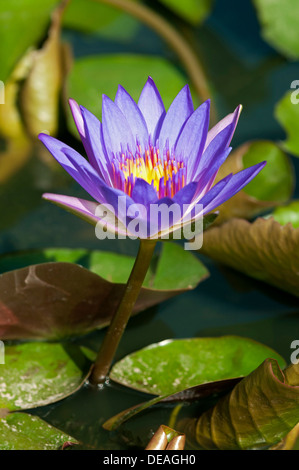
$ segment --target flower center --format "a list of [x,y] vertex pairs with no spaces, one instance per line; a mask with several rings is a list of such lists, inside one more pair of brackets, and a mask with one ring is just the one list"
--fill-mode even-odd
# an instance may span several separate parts
[[162,156],[158,147],[149,146],[143,153],[139,145],[135,154],[128,151],[122,152],[113,158],[112,165],[113,171],[114,187],[120,189],[131,196],[136,178],[141,178],[153,186],[157,193],[158,198],[169,197],[173,197],[180,189],[184,187],[186,180],[186,167],[183,160],[176,159],[175,155],[171,154],[169,150],[164,150]]

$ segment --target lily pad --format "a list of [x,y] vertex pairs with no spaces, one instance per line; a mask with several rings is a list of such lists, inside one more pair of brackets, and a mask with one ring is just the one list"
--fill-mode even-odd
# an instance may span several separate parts
[[63,19],[63,26],[67,28],[79,30],[88,33],[96,33],[102,28],[112,23],[122,14],[116,9],[104,4],[90,0],[72,0],[65,13]]
[[53,427],[38,417],[30,415],[26,413],[17,412],[8,414],[6,417],[0,418],[0,433],[1,437],[0,444],[0,450],[58,450],[63,448],[65,443],[72,445],[77,444],[78,441],[65,433]]
[[52,11],[59,2],[59,0],[45,0],[42,2],[36,2],[36,0],[12,0],[9,2],[1,2],[0,9],[0,42],[2,46],[0,54],[1,72],[1,80],[6,81],[15,64],[23,55],[29,47],[37,44],[42,38],[45,33],[45,30],[50,20],[50,16]]
[[249,219],[263,212],[267,209],[275,207],[280,204],[288,201],[292,195],[295,182],[293,170],[292,166],[288,157],[274,142],[262,141],[257,141],[247,142],[232,152],[220,169],[218,173],[216,181],[220,180],[231,173],[236,173],[248,167],[266,160],[267,164],[263,169],[245,188],[219,207],[219,216],[214,224],[218,225],[231,218],[236,217]]
[[[265,448],[278,442],[299,422],[299,382],[290,384],[286,375],[281,370],[276,361],[272,359],[267,359],[255,370],[236,385],[232,392],[224,397],[212,408],[206,412],[197,420],[192,419],[185,422],[183,429],[190,438],[205,449],[219,449],[224,450]],[[298,364],[290,367],[299,369]],[[297,371],[297,380],[299,375]]]
[[146,393],[157,395],[168,395],[177,393],[188,388],[202,384],[245,376],[253,370],[267,357],[275,357],[281,365],[285,365],[284,360],[276,353],[266,346],[249,339],[233,336],[224,336],[216,338],[200,338],[169,340],[154,344],[129,355],[114,365],[110,373],[110,377],[113,381]]
[[[125,286],[134,262],[134,258],[107,252],[92,252],[85,250],[52,249],[47,250],[2,257],[0,261],[0,271],[13,269],[0,275],[0,339],[54,339],[83,334],[97,328],[102,328],[108,325],[123,294]],[[208,271],[196,257],[179,245],[170,242],[164,244],[160,257],[154,258],[153,262],[134,308],[133,315],[173,296],[194,288],[208,276]],[[75,264],[85,265],[89,270]],[[42,264],[27,265],[33,262]],[[181,269],[176,269],[179,263]]]
[[200,23],[207,17],[211,10],[213,2],[213,0],[200,0],[202,1],[194,0],[184,0],[183,2],[180,0],[161,0],[162,3],[172,10],[177,14],[192,24],[196,25]]
[[45,405],[58,401],[72,394],[79,389],[87,378],[89,374],[92,363],[78,346],[69,344],[47,343],[32,342],[22,344],[5,346],[5,364],[1,365],[0,372],[0,407],[10,411],[15,410],[23,410]]
[[233,219],[218,227],[211,227],[205,234],[201,252],[218,262],[226,265],[257,279],[273,285],[298,297],[299,293],[299,229],[294,227],[289,223],[283,226],[271,217],[267,219],[259,218],[252,223],[241,219]]
[[276,106],[275,111],[275,116],[281,125],[284,129],[287,135],[287,139],[282,143],[283,148],[287,151],[298,157],[299,155],[299,116],[298,93],[298,84],[296,89],[291,92],[286,93],[284,97],[280,100]]
[[282,225],[286,225],[287,223],[291,223],[294,228],[299,228],[299,202],[298,200],[294,200],[289,204],[285,206],[277,207],[273,212],[271,215],[274,219]]
[[[97,56],[90,56],[82,58],[76,60],[68,78],[68,94],[67,98],[72,97],[81,105],[87,108],[99,118],[101,118],[101,95],[104,91],[111,99],[114,99],[118,85],[121,84],[130,94],[137,101],[149,74],[153,77],[163,99],[165,106],[169,107],[173,99],[185,84],[185,79],[176,68],[163,58],[157,57],[128,54]],[[71,129],[77,137],[78,133],[70,111],[68,112],[68,122]]]
[[299,46],[297,34],[297,30],[299,18],[299,5],[297,0],[252,0],[257,10],[258,16],[262,25],[262,34],[265,40],[269,42],[275,48],[286,56],[293,59],[299,59]]

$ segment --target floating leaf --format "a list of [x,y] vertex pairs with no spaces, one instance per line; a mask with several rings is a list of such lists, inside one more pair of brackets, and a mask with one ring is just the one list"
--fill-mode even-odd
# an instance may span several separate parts
[[297,30],[299,19],[299,5],[297,0],[269,0],[253,0],[255,6],[257,10],[258,16],[262,26],[262,34],[264,38],[268,42],[279,51],[288,57],[294,59],[299,59],[299,44],[297,34]]
[[104,4],[90,0],[72,0],[65,13],[63,19],[63,27],[74,29],[88,33],[96,33],[102,28],[107,26],[116,20],[122,13],[116,9]]
[[[155,81],[163,99],[165,106],[169,106],[176,95],[185,84],[183,76],[164,58],[129,54],[115,55],[95,56],[91,56],[77,59],[68,78],[68,83],[67,98],[72,97],[79,103],[94,113],[97,117],[101,118],[101,95],[104,91],[111,99],[114,99],[119,83],[130,93],[135,100],[138,100],[141,90],[147,79],[148,75],[151,75]],[[69,111],[69,125],[77,137],[78,134],[71,113]]]
[[42,39],[49,21],[51,12],[60,0],[44,0],[40,3],[35,0],[11,0],[8,2],[1,2],[0,9],[0,41],[1,47],[0,51],[1,75],[1,80],[6,81],[15,65],[25,53],[29,47],[36,45]]
[[1,365],[0,372],[0,409],[3,408],[10,410],[28,409],[53,403],[62,399],[70,395],[79,389],[87,378],[89,374],[92,363],[78,346],[70,344],[43,343],[33,342],[21,344],[5,346],[5,364]]
[[[54,249],[13,256],[4,256],[0,262],[0,271],[15,269],[0,276],[0,335],[1,339],[38,338],[56,339],[62,337],[83,334],[96,328],[103,327],[109,323],[123,294],[125,286],[134,262],[135,258],[106,252],[90,252],[86,250],[64,250]],[[172,243],[163,244],[163,249],[160,258],[153,259],[152,266],[132,313],[136,313],[185,291],[192,289],[208,276],[208,272],[201,262],[189,252],[184,251],[182,246]],[[72,263],[75,262],[86,265],[91,271]],[[177,259],[182,266],[177,270]],[[36,264],[25,267],[32,262]]]
[[294,200],[289,204],[285,206],[277,207],[273,212],[271,215],[274,219],[282,225],[286,225],[287,223],[291,223],[294,228],[299,228],[299,202],[298,200]]
[[268,283],[299,297],[299,229],[294,229],[291,224],[282,226],[272,218],[267,219],[259,218],[252,223],[241,219],[233,219],[218,227],[212,227],[205,232],[201,252],[215,260],[257,279]]
[[294,180],[293,169],[287,156],[275,143],[268,141],[253,141],[244,144],[231,153],[227,160],[221,167],[217,176],[217,182],[231,173],[236,173],[247,167],[266,160],[267,164],[259,174],[245,188],[219,207],[219,215],[216,221],[217,226],[232,217],[251,218],[264,211],[269,208],[274,207],[289,200],[292,194],[294,186]]
[[161,2],[180,16],[185,19],[190,23],[195,25],[201,22],[207,17],[211,10],[213,2],[212,0],[184,0],[183,2],[180,0],[160,0]]
[[233,336],[224,336],[215,338],[200,338],[169,340],[154,344],[127,356],[113,366],[109,376],[114,381],[137,390],[156,395],[169,395],[202,384],[245,376],[257,367],[267,357],[276,357],[282,366],[285,361],[271,349],[250,339]]
[[18,412],[9,414],[6,417],[0,418],[0,433],[1,437],[0,444],[0,450],[58,450],[62,448],[66,442],[70,442],[72,445],[79,443],[75,439],[61,431],[53,427],[41,419],[37,416],[33,416],[25,413]]
[[285,150],[291,153],[296,156],[299,156],[299,116],[298,93],[298,85],[297,90],[290,92],[286,93],[284,97],[280,100],[276,106],[275,111],[275,116],[284,129],[287,134],[287,139],[282,144]]
[[[126,421],[154,405],[164,402],[190,402],[205,398],[213,394],[218,394],[230,389],[238,383],[246,373],[250,373],[259,363],[258,359],[263,360],[270,354],[277,358],[281,366],[285,365],[284,360],[276,353],[266,346],[248,339],[234,336],[228,336],[217,338],[204,338],[189,340],[173,340],[182,342],[183,346],[185,341],[198,342],[200,346],[210,345],[210,351],[202,347],[200,359],[200,363],[183,352],[177,361],[170,355],[171,351],[167,350],[168,354],[165,361],[169,362],[170,368],[177,367],[176,373],[181,372],[183,367],[187,368],[185,376],[185,385],[196,382],[196,378],[202,382],[171,394],[167,393],[154,398],[125,410],[112,417],[104,423],[103,427],[108,430],[114,430]],[[142,375],[129,385],[144,391],[151,391],[154,387],[143,386],[149,375],[148,371],[152,372],[162,380],[164,386],[163,390],[178,389],[176,382],[174,387],[166,385],[162,375],[151,369],[155,366],[145,359],[145,364],[149,365],[146,370],[146,374],[142,380]],[[175,372],[165,372],[170,381],[175,376]],[[121,370],[121,384],[128,385],[127,380],[123,380],[123,373]],[[118,369],[118,364],[123,365],[126,358],[113,366]],[[138,370],[131,369],[131,378]],[[221,346],[224,346],[224,351],[227,355],[222,355]],[[141,356],[144,350],[140,350]],[[113,379],[113,367],[111,378]],[[155,352],[156,345],[153,344]],[[226,376],[232,378],[224,378]]]
[[[291,386],[275,360],[267,359],[255,370],[235,386],[231,393],[222,398],[215,406],[206,412],[198,419],[187,419],[183,428],[186,436],[196,440],[197,444],[206,449],[219,449],[223,450],[240,449],[251,449],[264,448],[279,442],[299,421],[299,381]],[[291,368],[299,368],[295,365]]]
[[70,52],[68,48],[61,43],[61,19],[65,6],[63,3],[53,12],[51,26],[49,30],[48,37],[41,49],[32,51],[31,58],[32,64],[24,85],[21,90],[21,106],[23,114],[23,118],[30,136],[36,137],[41,132],[45,132],[52,135],[56,134],[58,125],[58,109],[60,92],[62,87],[64,77],[70,64]]
[[18,102],[20,83],[27,77],[29,68],[31,64],[30,54],[26,54],[16,65],[11,75],[5,84],[4,91],[4,102],[0,104],[0,136],[5,139],[5,149],[0,154],[0,183],[2,184],[21,168],[28,159],[31,153],[32,147],[32,143],[27,135],[21,115],[18,106]]

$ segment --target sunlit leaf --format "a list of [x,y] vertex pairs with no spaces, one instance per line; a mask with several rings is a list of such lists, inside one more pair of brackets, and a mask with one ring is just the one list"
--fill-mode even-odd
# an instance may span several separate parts
[[[252,371],[262,361],[270,355],[278,359],[279,364],[283,367],[286,362],[275,352],[266,346],[246,338],[230,336],[215,338],[204,338],[185,340],[174,340],[170,342],[163,342],[157,345],[153,345],[127,357],[117,363],[112,370],[110,377],[124,385],[129,386],[148,393],[158,393],[162,391],[166,393],[125,410],[112,417],[104,423],[103,427],[108,430],[114,430],[128,420],[140,413],[159,403],[172,402],[191,402],[232,389],[244,376]],[[157,381],[157,386],[154,386],[151,373]],[[128,368],[128,374],[122,369],[126,364]],[[165,346],[165,357],[161,354]],[[157,350],[157,361],[153,358]],[[174,345],[175,352],[170,350]],[[171,382],[166,384],[166,378]],[[201,354],[198,359],[198,350]],[[190,346],[195,346],[193,351]],[[182,386],[188,387],[183,390]]]
[[265,40],[269,42],[276,49],[288,57],[294,59],[299,58],[299,44],[297,34],[297,30],[299,18],[299,5],[297,0],[252,0],[257,10],[258,16],[262,26],[262,34]]
[[185,1],[177,0],[160,0],[162,3],[172,10],[177,14],[192,24],[197,24],[203,21],[207,17],[211,10],[213,4],[213,0],[183,0]]
[[50,19],[51,12],[60,0],[44,0],[40,3],[35,0],[11,0],[8,2],[2,1],[0,5],[0,41],[1,47],[0,51],[1,79],[5,82],[12,71],[16,63],[18,62],[29,47],[34,46],[43,38]]
[[[0,335],[1,339],[36,338],[58,338],[86,333],[96,328],[101,328],[108,325],[124,292],[124,288],[134,263],[135,258],[106,252],[91,252],[87,250],[64,250],[54,249],[2,257],[0,264],[0,271],[10,271],[0,275]],[[163,244],[162,257],[154,259],[133,311],[136,313],[176,295],[196,287],[198,283],[208,276],[208,272],[201,262],[189,252],[184,251],[182,247],[173,243]],[[89,270],[72,263],[76,263],[86,266]],[[177,260],[181,267],[177,270]]]
[[61,40],[61,18],[64,11],[63,4],[53,12],[51,26],[49,30],[48,37],[41,49],[32,51],[31,56],[31,68],[24,84],[21,90],[21,107],[24,121],[28,131],[31,136],[36,138],[39,133],[43,132],[56,135],[58,125],[58,115],[59,99],[64,77],[70,65],[70,53],[68,48],[62,45]]
[[92,363],[78,346],[70,344],[43,343],[33,342],[21,344],[5,346],[5,364],[2,364],[0,370],[0,408],[4,408],[11,411],[15,410],[28,409],[53,403],[66,397],[73,393],[80,388],[88,376]]
[[218,227],[212,227],[204,233],[204,238],[201,252],[215,260],[255,278],[268,283],[299,297],[299,229],[294,229],[291,224],[282,226],[271,217],[267,219],[259,218],[252,223],[241,219],[233,219]]
[[299,228],[299,202],[298,200],[294,200],[289,204],[285,206],[277,207],[273,212],[271,215],[274,219],[282,225],[286,225],[287,223],[291,223],[294,228]]
[[277,119],[284,129],[287,135],[287,139],[282,142],[283,147],[288,151],[294,155],[299,157],[299,104],[298,95],[298,85],[295,90],[286,94],[277,104],[275,110],[275,115]]
[[[94,56],[85,57],[76,60],[69,77],[67,94],[66,98],[72,97],[79,103],[94,113],[97,117],[101,118],[101,96],[103,92],[113,100],[120,83],[132,96],[137,101],[149,74],[153,78],[160,92],[166,107],[170,105],[176,95],[185,84],[185,79],[179,71],[164,58],[158,57],[124,54],[120,55],[116,55]],[[70,111],[69,114],[69,125],[77,136],[77,132]]]
[[17,413],[8,414],[5,418],[0,419],[0,432],[1,436],[0,445],[0,450],[58,450],[62,448],[66,442],[73,444],[77,444],[78,441],[72,437],[50,425],[37,416],[30,415],[26,413],[17,412]]
[[94,33],[98,31],[102,28],[110,24],[114,21],[121,15],[120,11],[107,5],[90,0],[72,0],[64,15],[63,22],[64,27],[78,30],[89,33]]
[[21,168],[28,159],[31,153],[32,145],[24,127],[23,120],[18,105],[20,85],[27,76],[31,63],[31,54],[27,53],[16,65],[12,73],[4,86],[4,101],[0,105],[0,135],[5,141],[5,148],[0,154],[0,182],[2,184]]
[[290,199],[294,186],[294,178],[293,169],[287,156],[275,143],[268,141],[252,141],[244,144],[232,152],[226,161],[221,167],[217,176],[217,181],[232,173],[236,173],[246,168],[263,161],[267,161],[266,165],[263,169],[245,188],[219,207],[219,215],[216,221],[218,225],[232,217],[251,218],[266,210]]
[[257,367],[266,357],[274,357],[284,366],[284,360],[271,349],[250,339],[233,336],[224,336],[215,338],[196,338],[180,340],[169,340],[154,344],[129,355],[114,365],[110,373],[111,379],[126,386],[148,393],[159,395],[173,394],[194,386],[201,384],[245,376]]
[[227,450],[234,449],[251,449],[264,448],[280,441],[299,421],[299,381],[295,384],[290,385],[286,377],[279,367],[276,361],[272,359],[267,359],[255,370],[235,386],[231,393],[222,398],[215,406],[196,419],[187,419],[182,427],[187,436],[203,448]]

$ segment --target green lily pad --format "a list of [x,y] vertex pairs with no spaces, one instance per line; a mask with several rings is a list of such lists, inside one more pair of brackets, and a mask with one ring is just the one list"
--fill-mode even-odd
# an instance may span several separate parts
[[268,141],[251,142],[251,144],[243,156],[243,163],[245,168],[252,166],[266,159],[267,164],[263,170],[244,188],[245,193],[261,201],[274,201],[275,203],[284,202],[290,198],[294,188],[294,178],[292,166],[287,156],[275,143]]
[[199,338],[176,340],[169,340],[154,344],[129,355],[114,365],[110,373],[110,378],[114,381],[137,390],[156,395],[170,395],[194,386],[217,381],[246,376],[260,364],[266,357],[275,357],[283,367],[286,363],[278,354],[266,346],[249,339],[233,336],[224,336],[216,338]]
[[285,206],[277,207],[273,212],[271,215],[274,219],[282,225],[286,225],[287,223],[291,223],[294,228],[299,228],[299,202],[298,200],[294,200],[289,204]]
[[66,442],[67,444],[72,445],[79,443],[76,439],[53,427],[38,417],[30,415],[26,413],[17,412],[8,414],[6,417],[0,418],[0,433],[1,437],[0,444],[0,450],[60,450]]
[[[104,93],[114,100],[118,85],[121,84],[130,94],[137,101],[149,74],[154,79],[157,86],[163,99],[165,106],[169,107],[174,98],[180,90],[185,84],[185,80],[179,71],[163,58],[157,57],[128,54],[97,56],[90,56],[82,58],[76,60],[68,79],[68,97],[74,98],[77,102],[87,108],[99,118],[101,118],[101,95]],[[71,130],[78,136],[78,135],[70,110],[68,116],[68,122]]]
[[[196,419],[186,419],[183,428],[188,437],[205,449],[235,450],[264,448],[279,442],[299,421],[299,386],[298,373],[299,365],[292,365],[283,373],[275,360],[267,359],[253,372],[237,384],[231,392],[220,400],[215,406]],[[297,378],[296,383],[288,381],[288,373]],[[290,369],[297,369],[297,373],[286,372]]]
[[[0,52],[1,74],[1,80],[6,81],[13,68],[29,47],[36,45],[46,33],[46,28],[50,20],[50,14],[59,2],[58,0],[44,0],[42,3],[35,0],[12,0],[9,2],[1,2],[0,9],[0,42],[2,46]],[[20,32],[22,32],[22,36],[20,41]]]
[[121,12],[116,9],[92,0],[72,0],[65,13],[63,19],[63,26],[67,28],[79,30],[88,33],[93,33],[97,32],[102,28],[109,25],[121,15]]
[[298,93],[298,85],[297,89],[287,93],[285,95],[277,104],[275,110],[275,116],[276,118],[284,129],[287,135],[287,139],[283,142],[282,141],[283,148],[291,153],[295,156],[299,157],[299,116]]
[[275,207],[279,204],[287,202],[292,195],[295,183],[294,171],[288,156],[274,143],[270,141],[260,140],[256,141],[248,141],[233,151],[221,167],[218,173],[216,181],[220,180],[229,174],[238,172],[263,161],[267,161],[266,165],[263,169],[245,188],[219,207],[219,216],[214,224],[219,225],[225,221],[234,217],[250,219],[271,208]]
[[177,14],[189,22],[195,25],[202,22],[206,18],[210,12],[213,4],[213,0],[200,0],[202,1],[194,0],[183,0],[185,1],[177,0],[161,0],[161,4],[162,3],[172,10]]
[[271,217],[269,218],[258,218],[253,223],[240,219],[232,219],[219,227],[212,227],[205,233],[203,245],[200,252],[219,262],[244,273],[254,278],[268,283],[299,297],[299,228],[293,228],[292,224],[281,225]]
[[[124,292],[124,288],[134,263],[134,258],[113,253],[82,250],[51,249],[4,256],[0,258],[0,272],[10,270],[0,276],[0,339],[54,339],[83,334],[97,328],[102,328],[108,325]],[[133,310],[133,315],[169,298],[196,287],[209,273],[200,261],[190,252],[184,250],[182,246],[170,242],[164,244],[160,256],[154,257],[152,264]]]
[[299,58],[299,44],[297,35],[297,31],[299,18],[299,5],[297,0],[252,0],[257,10],[258,16],[262,26],[262,34],[264,38],[268,42],[279,51],[288,57],[294,59]]
[[80,388],[88,376],[92,363],[78,346],[69,344],[43,343],[34,342],[21,344],[5,346],[5,364],[1,365],[0,370],[0,407],[11,411],[15,410],[28,409],[53,403],[62,399],[72,394]]

